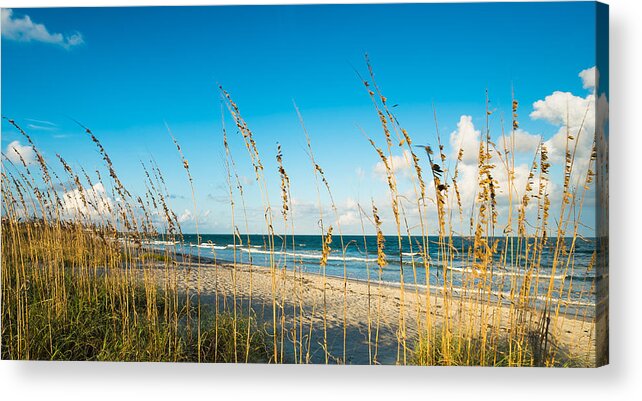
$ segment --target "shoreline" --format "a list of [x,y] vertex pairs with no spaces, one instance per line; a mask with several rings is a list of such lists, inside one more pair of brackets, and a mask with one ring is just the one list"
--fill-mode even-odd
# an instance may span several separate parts
[[[218,259],[207,256],[200,256],[201,263],[195,262],[185,262],[185,258],[198,258],[194,255],[179,253],[174,254],[175,261],[179,264],[191,263],[192,266],[204,267],[209,268],[215,265],[232,268],[235,262],[230,260]],[[556,299],[566,311],[560,311],[559,314],[571,317],[577,315],[567,309],[580,308],[594,308],[608,301],[608,297],[592,303],[581,301],[572,301],[561,299]],[[433,284],[429,285],[418,283],[412,283],[404,282],[403,286],[406,291],[416,289],[424,293],[429,286],[432,295],[439,295],[443,290],[443,286]],[[375,277],[370,280],[370,285],[379,285],[401,290],[401,283],[396,281],[379,280]],[[511,300],[506,296],[510,293],[505,290],[494,290],[492,294],[497,302],[498,299],[505,299],[502,303],[505,307],[511,304]],[[368,280],[354,277],[345,277],[347,281],[368,285]],[[453,291],[452,295],[458,298],[462,295],[460,287],[450,287]],[[325,276],[320,272],[306,271],[301,273],[321,277]],[[345,280],[343,276],[330,274],[326,274],[325,277],[341,280]],[[269,270],[271,267],[258,264],[251,264],[253,268],[265,269]],[[248,263],[236,262],[238,267],[250,267]],[[588,314],[586,318],[594,318],[594,314]],[[544,295],[539,294],[534,298],[540,298]],[[573,280],[567,276],[566,281]],[[277,267],[278,271],[283,267]],[[371,267],[373,271],[377,267]],[[291,267],[287,271],[292,272]]]

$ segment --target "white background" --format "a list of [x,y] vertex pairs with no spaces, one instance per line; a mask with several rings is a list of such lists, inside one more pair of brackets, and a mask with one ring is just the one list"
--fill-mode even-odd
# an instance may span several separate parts
[[[144,364],[70,362],[26,362],[0,361],[0,400],[48,399],[85,400],[117,400],[123,398],[187,400],[195,398],[244,400],[301,399],[322,400],[345,399],[420,399],[521,400],[638,400],[642,399],[642,297],[642,248],[640,219],[642,204],[635,199],[641,194],[642,135],[639,120],[642,116],[642,62],[642,23],[641,2],[632,0],[610,0],[610,7],[610,205],[610,319],[610,365],[601,369],[481,368],[366,367],[319,366],[264,366],[173,364],[148,363]],[[143,5],[180,4],[174,0],[135,0],[131,3],[115,0],[72,0],[62,1],[0,0],[1,7],[54,6]],[[225,4],[296,3],[303,0],[240,1],[218,0]],[[189,4],[215,4],[217,0],[190,0]]]

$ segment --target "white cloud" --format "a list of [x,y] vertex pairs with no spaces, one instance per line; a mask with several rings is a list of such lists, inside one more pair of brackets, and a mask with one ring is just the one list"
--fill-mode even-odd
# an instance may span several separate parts
[[[467,210],[474,203],[479,184],[478,169],[479,147],[482,133],[474,127],[471,116],[462,115],[457,124],[457,129],[451,133],[450,142],[453,153],[451,157],[456,159],[460,146],[464,151],[462,159],[457,167],[458,171],[457,183],[463,208]],[[499,163],[494,152],[491,152],[492,162],[495,166],[493,175],[497,182],[496,192],[498,204],[507,203],[509,194],[508,173],[503,163]],[[516,153],[525,153],[533,156],[541,139],[540,135],[534,135],[519,129],[514,132],[514,148]],[[529,172],[529,164],[520,164],[515,166],[513,177],[513,199],[516,199],[515,192],[519,193],[523,192]],[[448,197],[454,201],[456,195],[452,186]],[[509,146],[510,137],[506,136],[507,146]],[[499,148],[503,148],[503,143],[498,143]]]
[[532,134],[518,128],[514,133],[514,146],[515,152],[519,152],[526,153],[530,155],[534,154],[541,140],[541,136]]
[[598,137],[604,135],[604,131],[608,122],[609,110],[609,104],[607,99],[605,93],[601,93],[598,97],[596,103],[597,110],[596,115],[595,129],[597,130]]
[[467,163],[477,163],[478,157],[480,138],[481,134],[479,130],[476,130],[472,121],[472,117],[468,115],[462,115],[457,125],[457,129],[451,133],[450,138],[451,149],[454,151],[455,158],[460,148],[464,150],[462,162]]
[[579,73],[579,76],[582,80],[583,84],[583,88],[588,89],[595,88],[599,80],[599,75],[595,66],[584,70]]
[[[188,209],[184,209],[183,213],[178,216],[178,222],[181,223],[196,222],[196,217],[193,212]],[[201,211],[197,214],[198,216],[198,220],[199,224],[205,222],[209,218],[211,214],[211,210],[207,209],[208,210]]]
[[57,127],[57,124],[54,123],[50,121],[38,119],[30,118],[26,118],[24,119],[28,121],[34,123],[47,125]]
[[[477,163],[469,163],[463,162],[458,165],[458,178],[457,182],[460,195],[464,210],[467,210],[473,203],[478,185],[478,167]],[[456,195],[452,187],[449,197],[454,200]],[[431,188],[434,193],[434,186],[431,185]]]
[[31,124],[31,123],[27,125],[28,128],[32,130],[49,131],[56,131],[58,127],[45,125]]
[[523,164],[515,165],[512,180],[512,187],[509,192],[509,181],[508,172],[503,165],[498,165],[495,171],[498,187],[496,192],[498,199],[498,204],[501,205],[508,204],[510,191],[512,191],[512,200],[514,205],[520,201],[524,193],[530,171],[530,166],[524,163]]
[[309,201],[303,200],[299,198],[293,197],[291,200],[292,212],[295,216],[295,218],[300,217],[304,217],[308,215],[319,214],[319,207],[316,203]]
[[25,164],[29,165],[35,162],[36,158],[35,153],[33,149],[30,145],[25,146],[21,145],[19,141],[17,140],[12,142],[7,146],[5,154],[8,159],[15,164],[20,165],[22,164],[20,157],[21,156],[25,163]]
[[2,37],[11,40],[22,42],[39,42],[48,43],[60,46],[66,49],[70,49],[71,47],[83,44],[84,42],[82,35],[78,32],[68,35],[64,35],[60,33],[50,33],[45,25],[33,22],[27,14],[22,17],[16,17],[11,9],[1,9],[1,17]]
[[97,183],[90,187],[83,187],[82,192],[77,188],[71,190],[64,193],[62,197],[62,204],[63,214],[70,217],[78,213],[91,218],[96,218],[102,216],[109,217],[112,204],[112,200],[108,197],[105,189],[102,183]]
[[358,202],[353,199],[354,198],[348,197],[345,201],[345,208],[349,210],[357,210],[358,206]]
[[568,119],[569,124],[576,127],[580,125],[588,109],[589,103],[593,101],[592,94],[584,98],[576,96],[569,92],[556,91],[547,96],[543,100],[539,100],[533,103],[533,111],[530,115],[531,118],[544,120],[554,125],[565,125]]
[[341,214],[338,219],[339,223],[344,229],[357,223],[360,221],[357,212],[353,211],[348,211],[346,212]]
[[[403,155],[392,155],[392,157],[387,157],[387,161],[392,171],[396,174],[403,174],[407,175],[411,171],[412,157],[410,153],[407,149],[403,151]],[[385,180],[386,178],[386,168],[384,162],[380,161],[375,165],[373,170],[375,174]]]
[[189,221],[193,221],[194,218],[192,213],[190,210],[186,209],[185,209],[183,213],[178,217],[178,222],[180,223],[184,223]]
[[549,151],[549,157],[553,163],[564,163],[567,146],[567,138],[570,134],[574,139],[568,141],[569,150],[574,153],[573,182],[577,178],[576,174],[584,174],[588,167],[591,152],[595,135],[596,120],[595,97],[593,92],[584,97],[577,96],[569,92],[557,91],[533,104],[534,111],[529,115],[534,119],[541,119],[559,127],[559,131],[544,143]]

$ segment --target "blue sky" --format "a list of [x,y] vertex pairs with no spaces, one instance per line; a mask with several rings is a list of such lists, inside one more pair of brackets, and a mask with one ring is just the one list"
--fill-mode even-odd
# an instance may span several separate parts
[[[463,138],[466,127],[482,131],[485,123],[485,89],[489,90],[492,110],[491,129],[494,138],[500,133],[500,114],[510,121],[511,87],[520,101],[520,126],[527,134],[551,141],[560,128],[547,104],[541,104],[539,117],[529,118],[535,103],[558,91],[572,93],[580,108],[592,89],[578,74],[595,65],[595,6],[592,2],[551,3],[210,7],[69,8],[3,10],[2,53],[2,115],[14,119],[27,129],[52,165],[56,154],[90,171],[101,166],[96,149],[72,118],[90,127],[102,141],[123,181],[136,193],[145,190],[139,160],[148,161],[152,155],[160,163],[173,195],[172,206],[184,219],[185,231],[192,231],[194,219],[189,189],[178,155],[165,128],[166,121],[184,149],[195,179],[199,221],[202,232],[230,232],[230,207],[221,200],[227,195],[221,135],[221,100],[216,86],[221,83],[235,99],[254,134],[266,166],[271,196],[278,205],[278,178],[274,161],[277,141],[283,146],[285,167],[290,172],[299,233],[316,232],[316,192],[311,168],[304,151],[305,140],[292,103],[297,103],[312,138],[315,155],[327,174],[348,232],[361,232],[354,213],[354,203],[385,202],[385,184],[377,174],[377,157],[360,132],[360,127],[382,144],[377,115],[356,73],[367,74],[363,53],[369,53],[380,85],[400,121],[418,143],[434,143],[435,127],[431,107],[436,107],[441,135],[448,152],[455,152],[449,138]],[[226,122],[241,175],[247,178],[250,215],[263,216],[246,153],[228,115]],[[2,150],[17,140],[26,143],[4,120],[2,124]],[[261,232],[262,217],[251,230]],[[590,204],[584,213],[592,218]]]

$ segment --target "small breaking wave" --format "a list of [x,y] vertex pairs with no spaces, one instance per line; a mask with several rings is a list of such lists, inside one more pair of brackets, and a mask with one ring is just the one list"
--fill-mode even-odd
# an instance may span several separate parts
[[[531,275],[532,279],[546,279],[563,280],[570,279],[582,281],[590,281],[596,278],[593,276],[582,275],[558,274],[554,275],[542,273],[534,273]],[[521,278],[526,276],[528,274],[525,272],[521,272],[498,270],[494,270],[492,273],[493,276],[500,276],[516,277]],[[450,266],[449,265],[448,270],[453,271],[460,273],[464,273],[473,275],[474,273],[472,268],[466,268]]]
[[222,246],[211,243],[202,243],[197,246],[200,248],[204,248],[218,250],[224,250],[228,248],[226,246]]
[[[268,255],[272,253],[276,256],[289,256],[294,258],[319,260],[323,257],[322,253],[291,252],[285,251],[287,252],[276,250],[272,252],[267,250],[258,249],[254,248],[241,248],[240,250],[247,253],[266,254]],[[345,256],[346,257],[340,256],[330,255],[326,258],[329,260],[336,261],[343,261],[370,262],[374,259],[365,258],[361,257]]]
[[179,243],[179,241],[173,241],[153,240],[148,240],[150,241],[145,241],[144,244],[149,245],[172,246],[175,245]]

